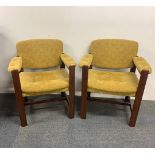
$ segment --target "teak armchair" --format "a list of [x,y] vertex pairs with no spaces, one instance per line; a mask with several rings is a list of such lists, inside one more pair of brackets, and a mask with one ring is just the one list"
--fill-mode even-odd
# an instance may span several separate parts
[[[99,102],[106,102],[113,103],[130,106],[131,111],[131,115],[129,123],[129,126],[134,127],[136,123],[137,118],[144,90],[148,75],[151,73],[151,68],[144,58],[137,56],[138,48],[138,43],[134,41],[119,39],[100,39],[92,42],[90,48],[90,53],[86,55],[81,59],[80,64],[82,68],[82,97],[80,115],[81,118],[85,120],[86,116],[87,100]],[[125,96],[125,100],[120,103],[115,100],[111,100],[91,97],[91,92],[100,93],[112,94],[113,95]],[[92,69],[93,66],[107,69],[113,69],[113,71]],[[130,67],[130,72],[121,72],[116,69],[126,69]],[[140,74],[140,78],[139,81],[135,73],[136,67]],[[135,97],[133,106],[131,105],[130,100],[130,96]]]
[[[66,54],[63,53],[63,45],[62,41],[54,39],[33,39],[31,40],[27,40],[18,42],[16,46],[17,50],[17,56],[12,59],[8,67],[8,71],[11,72],[15,91],[17,105],[18,107],[21,125],[23,127],[27,125],[26,115],[25,110],[26,105],[38,104],[46,102],[59,101],[63,100],[67,100],[68,117],[73,119],[75,108],[75,68],[76,64],[73,59]],[[49,100],[35,101],[31,102],[28,98],[29,96],[33,96],[46,94],[50,94],[52,93],[61,93],[61,97],[52,98]],[[24,71],[24,69],[47,69],[51,68],[51,70],[33,72],[31,71]],[[69,90],[69,96],[68,98],[65,92]],[[52,67],[57,67],[60,66],[60,68],[52,70]],[[69,73],[66,71],[65,66],[69,69]]]

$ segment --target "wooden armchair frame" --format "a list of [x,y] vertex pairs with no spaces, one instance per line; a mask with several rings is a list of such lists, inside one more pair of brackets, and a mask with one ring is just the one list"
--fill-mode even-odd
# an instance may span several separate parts
[[[88,101],[92,101],[106,103],[119,104],[127,106],[129,106],[131,111],[131,115],[130,119],[129,124],[130,127],[134,127],[136,124],[136,122],[138,114],[140,108],[143,95],[146,83],[148,77],[149,71],[145,70],[142,70],[140,73],[140,77],[137,90],[136,93],[134,103],[132,107],[130,100],[130,96],[125,96],[125,100],[124,100],[121,102],[119,102],[115,100],[106,99],[102,98],[103,99],[99,99],[92,97],[90,92],[87,92],[88,74],[88,70],[92,68],[92,66],[88,67],[90,66],[84,65],[86,66],[82,66],[82,85],[81,96],[82,98],[81,103],[81,107],[80,116],[82,119],[86,119],[87,99]],[[130,70],[130,72],[135,72],[136,70],[136,66],[134,65]]]
[[[61,96],[60,97],[52,98],[48,100],[34,101],[29,101],[28,97],[23,97],[22,94],[21,85],[19,75],[19,73],[23,71],[23,69],[21,69],[21,71],[16,70],[12,70],[11,72],[13,80],[14,87],[16,99],[18,109],[19,113],[20,121],[22,127],[28,126],[27,125],[27,121],[26,117],[25,106],[29,105],[38,104],[49,102],[53,102],[65,100],[67,101],[67,104],[65,104],[67,109],[67,113],[69,118],[74,118],[75,108],[75,65],[70,65],[72,66],[67,66],[67,67],[69,71],[69,96],[67,96],[65,92],[61,92]],[[65,65],[62,61],[60,68],[65,68]]]

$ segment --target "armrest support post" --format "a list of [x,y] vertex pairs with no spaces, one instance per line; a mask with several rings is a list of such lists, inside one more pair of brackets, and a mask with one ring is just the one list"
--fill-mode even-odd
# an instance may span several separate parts
[[25,110],[23,98],[22,93],[20,81],[19,72],[18,70],[15,70],[11,71],[11,72],[13,80],[14,87],[16,99],[18,109],[20,117],[21,125],[23,127],[27,125]]
[[69,66],[69,104],[68,108],[69,106],[68,113],[69,118],[73,118],[74,117],[75,109],[75,66]]
[[87,92],[88,78],[88,66],[83,66],[82,69],[82,88],[80,89],[82,89],[81,93],[82,91],[81,98],[82,98],[81,103],[81,107],[80,116],[83,120],[84,119],[86,118],[86,114],[87,102]]
[[150,71],[142,70],[140,74],[140,78],[138,86],[136,93],[135,99],[132,110],[131,115],[131,116],[129,124],[130,127],[134,127],[136,123],[137,118],[141,103],[145,87],[149,72]]

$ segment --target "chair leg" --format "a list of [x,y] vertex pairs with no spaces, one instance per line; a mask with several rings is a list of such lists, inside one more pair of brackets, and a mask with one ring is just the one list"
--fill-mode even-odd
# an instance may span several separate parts
[[130,102],[130,96],[125,96],[125,102]]
[[134,104],[133,107],[131,114],[130,121],[129,120],[129,125],[130,127],[134,127],[136,124],[136,119],[137,121],[138,114],[140,107],[141,103],[141,99],[135,98]]
[[87,92],[87,97],[90,98],[91,96],[91,92]]
[[136,125],[136,121],[138,116],[138,114],[140,107],[142,99],[142,98],[144,91],[148,75],[148,71],[142,71],[141,74],[137,90],[134,103],[133,108],[132,110],[130,119],[129,124],[130,127],[134,127]]
[[28,97],[24,97],[24,102],[27,102],[28,101]]
[[27,126],[26,114],[25,111],[24,100],[22,96],[22,92],[20,82],[19,76],[19,72],[15,70],[16,71],[12,71],[12,75],[14,86],[16,98],[17,105],[19,113],[19,115],[22,128],[23,127]]
[[16,100],[19,113],[20,121],[22,127],[28,126],[27,125],[27,123],[25,109],[24,102],[22,98],[23,97],[19,97],[21,96],[17,94]]
[[86,119],[86,115],[87,103],[87,89],[88,75],[88,68],[89,67],[85,66],[83,67],[82,68],[82,87],[81,102],[80,117],[82,119]]
[[75,108],[75,66],[70,66],[69,69],[69,98],[68,113],[68,117],[70,118],[74,118]]
[[66,96],[65,92],[61,92],[61,97],[66,97]]
[[87,103],[87,92],[83,92],[82,95],[81,100],[81,104],[80,117],[82,119],[86,119],[86,115]]

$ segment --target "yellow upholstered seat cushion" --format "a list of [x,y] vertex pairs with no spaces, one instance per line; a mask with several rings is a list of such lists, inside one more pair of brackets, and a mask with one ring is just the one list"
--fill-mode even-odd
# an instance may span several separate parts
[[54,92],[58,91],[58,93],[60,89],[64,89],[68,88],[69,84],[69,79],[68,74],[65,69],[59,69],[61,70],[56,70],[41,72],[21,72],[20,74],[21,88],[23,93],[26,94],[31,94],[43,93],[41,94],[48,92]]
[[138,79],[135,73],[129,72],[114,72],[102,71],[90,69],[88,73],[88,91],[95,92],[104,92],[109,94],[124,95],[129,95],[134,96],[137,89],[138,83]]

